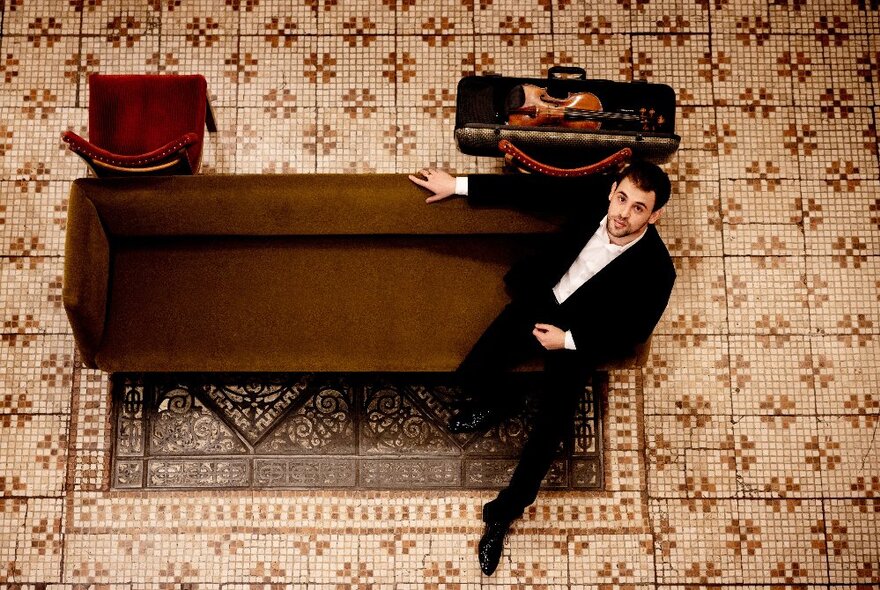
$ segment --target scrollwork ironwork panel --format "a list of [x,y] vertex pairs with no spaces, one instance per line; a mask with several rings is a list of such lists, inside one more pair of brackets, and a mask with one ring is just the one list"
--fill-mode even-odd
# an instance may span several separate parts
[[419,405],[415,404],[405,388],[388,385],[374,388],[368,385],[365,389],[364,409],[365,411],[361,438],[362,450],[368,454],[383,454],[388,453],[401,454],[424,453],[438,455],[459,455],[461,450],[435,421]]
[[[446,427],[460,393],[450,374],[141,374],[113,376],[114,442],[110,483],[116,489],[195,489],[216,488],[305,489],[314,488],[347,489],[499,489],[507,483],[531,429],[541,382],[530,375],[513,375],[511,395],[526,396],[521,409],[484,433],[453,435]],[[574,440],[566,446],[543,483],[548,489],[601,489],[603,481],[600,397],[608,383],[601,379],[585,390],[576,421]]]
[[284,416],[286,412],[301,396],[308,386],[310,375],[299,375],[297,380],[289,381],[283,378],[248,376],[241,382],[206,382],[203,387],[203,392],[244,437],[252,444],[256,443]]
[[150,425],[150,448],[155,455],[218,455],[247,453],[247,448],[231,429],[195,397],[188,387],[181,384],[166,388],[158,387],[156,404],[151,416]]
[[316,387],[311,395],[305,396],[304,403],[290,412],[256,449],[258,453],[271,455],[324,453],[325,454],[350,454],[356,451],[354,420],[352,413],[355,409],[354,391],[350,385],[341,383]]

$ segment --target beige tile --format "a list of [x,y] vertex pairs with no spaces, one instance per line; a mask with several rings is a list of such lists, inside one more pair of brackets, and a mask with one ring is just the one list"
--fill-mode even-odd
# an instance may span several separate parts
[[6,138],[0,153],[0,179],[10,182],[4,185],[4,205],[9,213],[14,204],[5,202],[28,198],[23,195],[34,195],[35,199],[44,199],[54,191],[63,191],[69,180],[85,175],[87,170],[82,160],[68,150],[67,145],[61,139],[61,133],[69,128],[85,137],[85,111],[81,109],[65,108],[55,108],[44,102],[45,108],[38,108],[41,114],[24,114],[21,107],[3,107],[0,111],[7,119],[3,126]]
[[0,224],[0,254],[8,256],[62,256],[64,252],[68,194],[70,184],[64,181],[50,182],[45,186],[34,183],[19,183],[8,181],[0,181],[0,189],[5,198],[4,223]]
[[438,42],[444,42],[438,36],[448,35],[453,36],[472,35],[474,31],[473,7],[471,3],[454,0],[411,0],[399,3],[397,13],[397,33],[402,36],[422,34],[435,37]]
[[0,445],[5,450],[0,460],[0,481],[2,481],[2,496],[7,497],[37,496],[60,497],[64,490],[67,456],[67,429],[68,417],[64,415],[33,415],[21,414],[15,415],[5,414],[0,416]]
[[61,569],[64,537],[63,530],[63,500],[52,498],[29,498],[25,526],[20,530],[16,540],[17,549],[16,554],[17,567],[21,569],[20,580],[38,582],[61,582]]
[[818,415],[876,415],[880,410],[880,381],[880,353],[876,344],[877,338],[854,338],[846,333],[836,336],[817,336],[812,338],[813,360],[813,384],[816,391],[817,409]]
[[742,337],[731,337],[730,349],[733,414],[737,416],[752,415],[814,415],[816,411],[813,372],[813,357],[810,342],[807,337],[786,335],[757,335]]
[[815,417],[774,416],[743,417],[734,424],[735,449],[737,470],[742,482],[742,493],[748,497],[781,498],[819,497],[823,493],[822,472],[834,458],[830,457],[819,434]]
[[397,16],[394,10],[396,3],[382,0],[356,0],[351,2],[340,3],[329,1],[322,1],[317,3],[318,33],[326,35],[386,35],[395,32]]
[[669,84],[676,90],[677,100],[680,105],[713,104],[712,74],[714,68],[712,62],[708,35],[700,34],[677,34],[675,35],[659,35],[634,36],[632,41],[633,69],[633,79]]
[[698,584],[721,583],[733,584],[741,582],[741,553],[739,549],[737,519],[737,504],[732,500],[663,500],[652,502],[651,506],[655,544],[655,561],[657,565],[658,582]]
[[806,197],[804,203],[805,213],[804,228],[807,252],[810,255],[830,257],[834,260],[853,265],[880,250],[880,232],[878,228],[878,213],[877,196],[880,192],[880,182],[868,179],[855,179],[833,185],[823,182],[806,183],[803,190]]
[[[32,41],[27,37],[10,36],[3,39],[4,73],[1,79],[3,91],[3,106],[17,106],[28,118],[41,117],[56,108],[76,107],[78,78],[77,73],[79,38],[71,36],[62,36],[50,41],[38,37]],[[28,66],[38,61],[43,67],[37,68]]]
[[23,573],[16,560],[16,556],[19,534],[24,531],[26,526],[27,506],[26,499],[3,498],[0,502],[0,536],[4,541],[0,546],[0,583],[10,583],[16,581]]
[[809,295],[811,327],[820,334],[840,336],[840,340],[865,347],[877,336],[880,325],[880,310],[876,303],[876,277],[880,268],[880,263],[876,256],[842,255],[831,257],[807,257],[806,280]]
[[[803,241],[802,236],[798,242],[792,233],[804,220],[804,189],[799,181],[785,179],[770,181],[729,179],[722,182],[721,215],[725,224],[732,227],[725,227],[725,252],[731,254],[745,254],[751,252],[741,252],[742,247],[738,248],[733,231],[739,229],[733,226],[743,225],[754,226],[745,230],[754,233],[761,233],[761,227],[765,228],[762,235],[768,235],[760,246],[762,250],[776,245],[773,238],[777,233],[788,238],[784,243],[790,248]],[[810,196],[809,189],[806,196]]]
[[803,257],[764,256],[760,257],[731,257],[725,259],[725,265],[728,300],[729,321],[731,332],[743,334],[805,334],[809,331],[811,317],[808,305],[808,294],[803,278],[806,269]]
[[[677,275],[676,281],[667,307],[654,332],[658,334],[689,336],[696,335],[726,334],[728,330],[728,303],[725,284],[725,260],[721,257],[678,257],[673,259]],[[665,231],[661,228],[661,236]]]
[[523,2],[517,2],[513,0],[501,0],[489,2],[481,1],[474,5],[474,26],[476,34],[481,35],[500,33],[514,37],[522,36],[546,34],[551,32],[551,13],[548,9],[548,5],[537,0],[527,0]]
[[722,254],[722,230],[720,205],[721,195],[718,180],[718,158],[714,153],[698,150],[680,150],[672,158],[666,168],[672,182],[672,195],[663,215],[656,224],[673,256],[714,256]]
[[[578,34],[557,34],[553,36],[553,65],[564,65],[580,67],[586,71],[588,78],[604,79],[623,82],[632,80],[631,40],[630,36],[617,33],[612,15],[614,8],[604,7],[609,9],[608,16],[585,16]],[[599,7],[586,7],[587,11],[596,9]],[[554,20],[554,28],[558,27]]]
[[[315,53],[317,44],[315,38],[310,36],[293,36],[283,39],[255,36],[241,38],[239,45],[240,53],[251,56],[256,65],[252,75],[245,75],[238,85],[238,106],[273,108],[276,114],[296,109],[312,108],[316,106],[316,86],[308,83],[309,61],[311,55]],[[264,123],[272,116],[260,119]]]
[[651,354],[644,370],[645,413],[651,414],[698,415],[710,415],[729,414],[731,410],[730,401],[729,375],[731,370],[726,339],[721,336],[698,335],[655,335],[651,342]]
[[772,582],[777,584],[820,583],[829,581],[825,555],[825,519],[820,502],[813,500],[770,500],[762,501],[740,500],[738,524],[741,556],[743,567],[743,581],[749,583],[763,583]]
[[592,580],[597,584],[614,585],[654,583],[655,579],[654,546],[652,536],[647,534],[632,534],[634,535],[574,536],[569,540],[569,576],[572,581]]
[[880,459],[875,451],[876,436],[880,425],[880,418],[876,414],[867,416],[828,416],[820,418],[814,461],[822,467],[822,475],[825,493],[828,497],[837,498],[877,497],[880,493]]
[[661,0],[660,2],[642,3],[633,3],[631,11],[631,23],[633,31],[653,33],[657,31],[672,33],[683,33],[694,32],[707,33],[709,29],[709,4],[693,4],[684,0]]
[[57,335],[35,337],[32,341],[17,339],[16,345],[0,347],[0,365],[6,367],[6,371],[0,379],[0,413],[23,414],[67,414],[70,410],[70,401],[73,379],[74,346],[69,336]]
[[877,556],[880,549],[876,532],[880,515],[880,503],[875,499],[859,499],[855,500],[828,500],[824,502],[828,557],[830,568],[830,582],[835,583],[855,583],[873,585],[880,584],[880,567],[878,567]]
[[793,103],[791,77],[780,74],[780,62],[784,62],[786,54],[790,52],[788,37],[769,34],[767,21],[754,21],[747,23],[739,21],[736,28],[713,36],[713,64],[717,64],[713,71],[715,100],[718,104],[732,106],[738,105],[754,107],[758,118],[764,118],[770,107],[787,106]]

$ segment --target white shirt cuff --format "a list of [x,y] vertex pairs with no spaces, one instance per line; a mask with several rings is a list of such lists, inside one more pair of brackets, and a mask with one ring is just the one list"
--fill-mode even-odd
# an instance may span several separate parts
[[565,349],[570,350],[576,350],[576,347],[573,338],[571,330],[565,332]]
[[455,195],[468,196],[468,179],[466,175],[461,177],[455,177]]

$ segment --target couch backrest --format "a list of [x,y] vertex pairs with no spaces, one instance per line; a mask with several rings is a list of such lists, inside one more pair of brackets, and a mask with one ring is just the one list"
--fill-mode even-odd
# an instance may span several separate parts
[[474,209],[463,198],[432,205],[423,203],[427,193],[399,174],[352,175],[340,174],[310,174],[306,175],[252,175],[184,176],[130,179],[78,179],[72,189],[86,196],[94,204],[108,235],[118,237],[215,235],[273,236],[277,235],[498,234],[529,234],[553,232],[559,221],[509,209]]

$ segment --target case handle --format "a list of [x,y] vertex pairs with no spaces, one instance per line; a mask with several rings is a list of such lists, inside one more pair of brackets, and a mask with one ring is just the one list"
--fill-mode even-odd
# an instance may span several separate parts
[[573,66],[551,66],[548,71],[548,79],[550,80],[565,79],[586,80],[587,77],[585,69]]
[[614,167],[619,167],[628,163],[632,157],[632,148],[624,148],[598,162],[585,166],[573,168],[561,168],[540,162],[525,153],[506,139],[502,139],[498,145],[499,150],[506,154],[507,158],[519,163],[526,169],[550,176],[559,177],[581,177],[604,172]]

